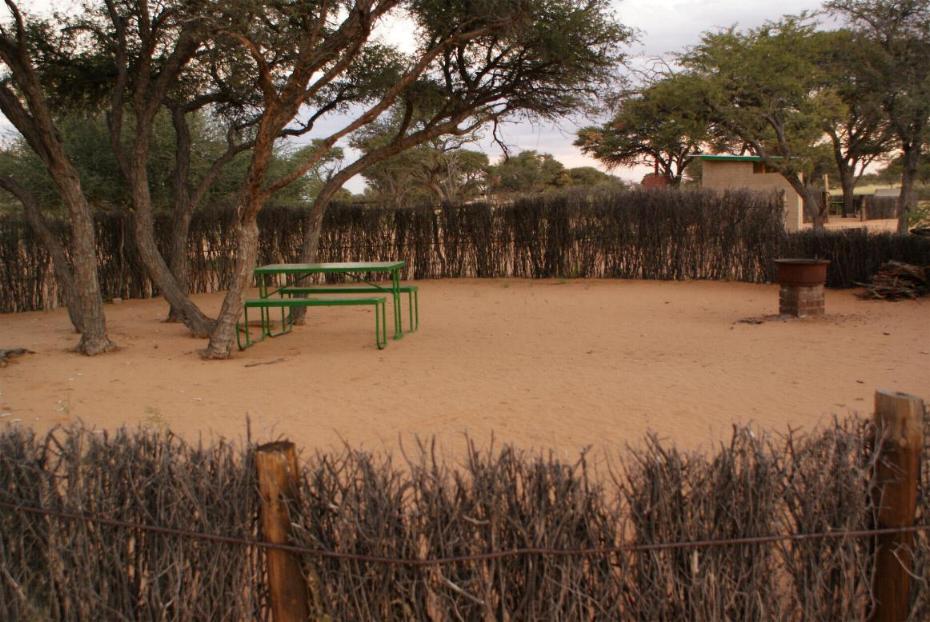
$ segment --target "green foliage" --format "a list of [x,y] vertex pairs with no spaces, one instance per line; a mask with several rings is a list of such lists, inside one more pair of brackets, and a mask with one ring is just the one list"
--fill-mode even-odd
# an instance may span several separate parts
[[496,191],[511,193],[536,193],[567,184],[563,174],[565,167],[549,154],[540,154],[535,151],[527,150],[516,155],[505,159],[490,169],[492,180],[492,188]]
[[[57,124],[66,149],[81,178],[81,186],[89,202],[95,209],[109,211],[129,208],[131,200],[127,186],[110,145],[107,127],[103,118],[75,112],[58,120]],[[0,153],[0,174],[11,175],[35,195],[41,207],[51,213],[63,214],[58,194],[46,169],[35,153],[19,138]],[[173,206],[172,174],[175,163],[175,133],[166,114],[159,114],[153,127],[152,147],[147,166],[154,210],[170,210]],[[210,165],[226,148],[226,141],[214,120],[204,114],[194,114],[189,121],[192,135],[191,177],[195,180],[205,175]],[[248,154],[240,154],[226,166],[204,200],[205,205],[233,205],[248,166]],[[276,200],[293,201],[310,199],[323,182],[319,167],[275,195]],[[279,173],[289,169],[307,147],[292,149],[280,148],[269,166],[272,171]],[[6,212],[18,210],[19,206],[15,199],[5,193],[0,193],[0,203]],[[341,158],[341,150],[331,152],[330,161]]]
[[771,167],[787,175],[816,177],[818,161],[822,161],[824,126],[838,116],[840,104],[833,92],[823,87],[822,68],[816,63],[814,25],[803,19],[787,18],[744,33],[732,29],[704,35],[700,44],[681,57],[682,62],[703,81],[705,99],[712,110],[718,140],[745,144],[757,155],[762,156]]
[[563,174],[568,176],[568,185],[582,187],[591,188],[599,186],[611,186],[619,188],[625,186],[624,182],[618,178],[603,172],[593,167],[587,166],[566,169]]
[[591,167],[566,168],[550,154],[541,154],[532,150],[526,150],[514,156],[503,159],[499,164],[489,167],[488,172],[492,192],[513,195],[528,195],[554,191],[562,188],[577,187],[591,188],[596,187],[612,187],[616,189],[623,187],[623,182],[617,178]]
[[665,77],[641,89],[631,97],[622,100],[618,111],[610,122],[601,127],[586,127],[579,131],[575,145],[611,167],[658,164],[660,171],[676,184],[680,182],[685,169],[708,139],[711,119],[709,109],[704,102],[702,81],[692,75],[681,73]]
[[926,154],[930,137],[930,65],[927,61],[930,56],[930,4],[925,0],[830,0],[824,4],[827,9],[847,20],[859,39],[867,44],[869,53],[857,58],[858,72],[866,90],[870,90],[877,95],[890,130],[902,155],[902,191],[906,202],[910,199],[911,185],[919,174],[920,161]]
[[[398,207],[422,203],[447,203],[473,199],[485,191],[488,162],[487,154],[463,148],[474,139],[474,136],[436,138],[374,163],[365,169],[362,174],[368,185],[368,196],[378,201],[382,201]],[[350,144],[365,153],[388,144],[399,131],[398,126],[405,121],[396,115],[374,123],[355,133]]]
[[483,91],[489,102],[495,100],[507,109],[549,118],[566,114],[597,95],[603,85],[614,80],[615,67],[624,58],[620,48],[632,38],[632,31],[615,21],[609,0],[545,0],[530,2],[522,0],[413,0],[408,7],[419,27],[422,41],[438,41],[461,32],[483,32],[443,58],[429,80],[437,84],[445,96],[464,97]]

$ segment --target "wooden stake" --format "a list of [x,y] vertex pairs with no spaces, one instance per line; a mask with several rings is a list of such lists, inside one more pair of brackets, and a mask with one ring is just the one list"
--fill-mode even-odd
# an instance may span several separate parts
[[[875,422],[883,440],[880,455],[876,465],[877,493],[879,497],[878,528],[912,527],[915,523],[917,494],[924,435],[923,427],[924,405],[921,399],[907,394],[878,390],[875,395]],[[876,605],[870,618],[871,622],[902,622],[908,619],[912,562],[913,533],[879,535],[873,586]]]
[[[283,441],[262,445],[256,449],[256,463],[261,501],[261,526],[264,540],[278,544],[289,544],[289,519],[287,503],[298,500],[297,474],[298,470],[295,446],[292,442]],[[305,622],[309,617],[307,594],[307,584],[302,574],[299,556],[289,551],[268,549],[266,553],[269,590],[274,622]]]

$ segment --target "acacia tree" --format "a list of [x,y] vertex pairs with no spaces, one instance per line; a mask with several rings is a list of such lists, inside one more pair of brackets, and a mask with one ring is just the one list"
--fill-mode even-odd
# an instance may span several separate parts
[[[29,146],[38,156],[47,170],[68,213],[71,229],[70,257],[73,287],[69,286],[63,247],[47,235],[48,231],[36,214],[34,201],[10,179],[3,185],[21,200],[31,223],[52,254],[56,272],[65,278],[63,285],[71,319],[82,335],[76,350],[84,354],[93,355],[111,350],[116,346],[108,337],[97,272],[95,236],[91,209],[83,192],[79,176],[64,147],[47,95],[35,66],[36,50],[25,19],[13,0],[4,0],[13,22],[0,26],[0,58],[6,71],[0,82],[0,110],[19,132]],[[29,24],[34,28],[40,28],[41,24]]]
[[902,163],[901,188],[896,207],[899,233],[907,233],[909,224],[909,213],[914,207],[914,186],[921,160],[925,154],[930,136],[930,54],[930,2],[926,0],[829,0],[824,7],[845,18],[871,43],[872,54],[860,59],[860,65],[870,76],[868,88],[881,95],[881,104],[900,150]]
[[[250,281],[257,253],[257,216],[269,194],[289,184],[320,161],[338,141],[395,109],[402,120],[396,134],[384,145],[365,153],[333,174],[315,198],[308,215],[303,257],[307,262],[315,259],[325,207],[346,181],[369,166],[444,134],[465,135],[487,122],[517,113],[557,116],[572,109],[606,79],[619,57],[618,46],[629,38],[629,31],[613,21],[606,0],[553,0],[549,2],[437,0],[356,0],[335,5],[325,2],[259,6],[260,16],[244,13],[226,35],[240,42],[253,58],[262,99],[248,177],[242,189],[236,224],[237,254],[232,282],[203,357],[228,358],[235,335],[235,323],[241,311],[244,290]],[[318,148],[308,153],[303,163],[285,175],[269,179],[267,163],[275,138],[303,109],[310,119],[297,122],[302,128],[312,124],[327,107],[342,78],[387,54],[366,55],[374,26],[398,8],[417,23],[417,50],[410,56],[394,50],[371,76],[381,76],[381,88],[369,88],[362,107],[339,129],[318,141]]]
[[569,182],[563,176],[566,168],[550,154],[544,153],[540,154],[534,150],[526,150],[512,156],[506,154],[500,162],[489,169],[490,183],[492,192],[517,193],[540,193],[559,186],[563,182]]
[[710,109],[715,130],[724,139],[740,143],[763,160],[767,168],[779,172],[803,199],[805,211],[816,229],[822,229],[826,218],[821,202],[815,174],[823,152],[825,127],[837,116],[838,101],[832,90],[826,88],[812,50],[814,26],[804,19],[788,18],[744,33],[731,29],[716,33],[706,33],[699,44],[681,56],[681,62],[703,81],[705,88],[704,100]]
[[[397,208],[414,201],[433,201],[438,204],[453,203],[479,195],[484,189],[489,160],[485,153],[465,149],[464,145],[477,140],[475,136],[443,136],[371,165],[361,173],[366,181],[370,192]],[[357,133],[350,142],[353,147],[365,152],[378,148],[391,140],[396,133],[399,119],[391,119],[384,122],[377,122]]]
[[[214,324],[191,300],[186,290],[174,275],[158,248],[154,232],[154,211],[148,167],[154,126],[157,116],[188,65],[211,35],[218,15],[210,2],[175,3],[171,2],[150,4],[147,0],[103,0],[103,7],[93,7],[78,23],[95,40],[86,57],[77,56],[76,61],[99,63],[100,56],[112,58],[113,81],[110,86],[107,120],[110,132],[111,147],[130,191],[132,209],[134,238],[139,255],[149,275],[175,312],[195,336],[206,337]],[[184,173],[184,128],[176,125],[180,150],[176,166],[177,176]],[[176,178],[176,198],[186,203],[181,210],[189,213],[190,195]],[[177,123],[181,116],[204,105],[198,102],[192,108],[176,105],[172,120]],[[126,112],[131,112],[131,123],[126,123]]]
[[871,67],[873,55],[878,53],[873,42],[858,34],[848,30],[814,32],[814,54],[826,89],[832,90],[838,101],[833,108],[837,116],[827,119],[823,129],[829,138],[843,194],[843,216],[854,211],[854,194],[855,186],[869,165],[889,152],[892,147],[892,134],[883,109],[881,90],[875,88],[875,76]]
[[602,126],[591,126],[580,129],[575,144],[584,152],[612,167],[643,165],[656,165],[661,173],[675,185],[679,185],[686,168],[709,139],[710,115],[702,97],[702,84],[692,75],[679,73],[662,77],[627,97],[622,98],[618,110],[611,121]]

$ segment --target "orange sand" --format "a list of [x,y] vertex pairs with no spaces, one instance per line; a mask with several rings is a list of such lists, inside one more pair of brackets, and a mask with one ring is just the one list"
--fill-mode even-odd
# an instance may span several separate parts
[[[420,282],[421,329],[379,352],[374,347],[372,315],[368,309],[336,308],[314,310],[308,324],[285,336],[263,342],[225,362],[201,361],[195,353],[204,343],[187,336],[183,326],[161,322],[167,308],[161,300],[129,301],[106,307],[111,336],[123,347],[119,352],[89,359],[67,351],[76,341],[63,310],[0,316],[0,347],[26,347],[37,353],[18,358],[0,373],[0,425],[21,424],[43,428],[80,419],[95,426],[113,428],[125,424],[167,427],[189,438],[218,434],[239,439],[249,416],[257,441],[288,437],[305,448],[324,448],[346,442],[369,449],[396,449],[398,442],[435,435],[443,445],[461,447],[465,432],[482,442],[491,438],[529,448],[552,448],[567,458],[587,446],[609,452],[640,440],[648,430],[693,449],[725,438],[734,422],[750,422],[780,432],[791,426],[815,426],[852,411],[868,413],[875,388],[890,388],[930,397],[930,300],[892,303],[859,300],[849,291],[828,291],[826,319],[745,324],[740,319],[777,311],[776,286],[704,282],[456,280]],[[219,309],[219,294],[196,299],[210,313]]]

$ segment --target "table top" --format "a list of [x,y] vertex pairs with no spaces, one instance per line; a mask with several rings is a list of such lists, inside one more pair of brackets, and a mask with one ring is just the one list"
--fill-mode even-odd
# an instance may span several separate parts
[[404,267],[404,261],[391,261],[387,262],[347,262],[276,264],[271,264],[258,267],[253,271],[257,274],[299,274],[322,273],[369,272],[386,272],[400,269]]

